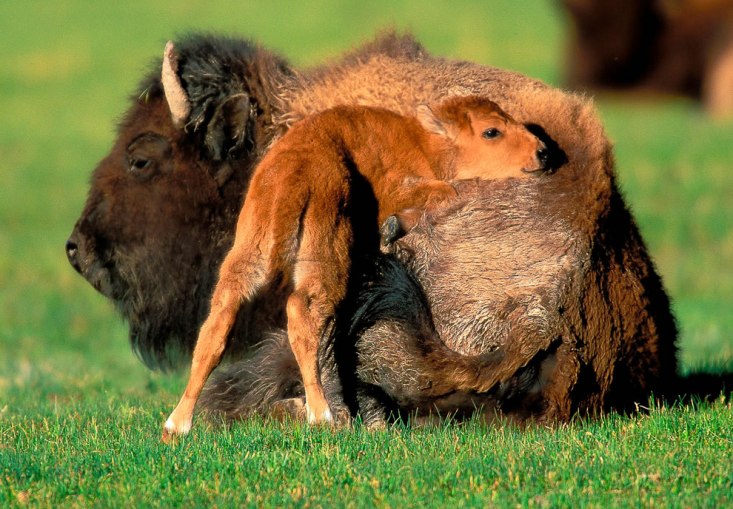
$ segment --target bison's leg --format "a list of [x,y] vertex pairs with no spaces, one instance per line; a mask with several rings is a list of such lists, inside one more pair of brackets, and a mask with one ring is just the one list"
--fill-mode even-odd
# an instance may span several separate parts
[[324,302],[324,296],[301,290],[296,290],[289,298],[287,304],[288,334],[289,340],[303,379],[306,398],[306,410],[309,423],[333,422],[333,416],[326,399],[320,379],[317,354],[319,341],[329,315],[333,316],[334,308]]
[[380,229],[381,243],[384,248],[409,232],[418,222],[424,214],[433,214],[447,206],[456,198],[457,194],[453,186],[445,181],[430,179],[426,179],[409,186],[409,193],[397,202],[397,210],[383,222]]
[[[272,215],[267,201],[261,201],[254,198],[247,198],[243,207],[238,224],[234,244],[222,263],[219,278],[212,297],[210,312],[199,333],[193,355],[190,375],[185,391],[179,403],[165,424],[163,435],[164,441],[172,435],[187,433],[191,427],[195,405],[210,374],[219,363],[225,350],[228,335],[236,320],[237,314],[243,302],[252,299],[273,276],[275,269],[271,240],[268,236],[269,227],[263,218]],[[254,181],[249,191],[255,196],[262,194]]]
[[188,383],[178,404],[166,422],[164,428],[163,437],[164,441],[172,436],[188,433],[191,427],[195,405],[210,374],[219,363],[224,352],[228,335],[234,323],[243,298],[252,294],[257,282],[255,275],[257,268],[251,261],[253,256],[248,251],[249,247],[246,243],[237,242],[223,262],[219,279],[212,297],[210,313],[200,330],[194,350]]
[[304,218],[303,231],[293,272],[293,291],[286,305],[288,335],[289,341],[302,375],[306,398],[306,411],[310,423],[333,422],[334,416],[326,398],[321,380],[318,359],[319,344],[329,323],[334,317],[336,307],[345,297],[351,263],[351,250],[352,240],[351,221],[343,216],[328,194],[322,201],[314,197]]
[[234,323],[239,308],[240,298],[239,293],[222,284],[218,285],[212,300],[212,308],[210,314],[201,328],[193,354],[191,369],[188,382],[180,401],[165,423],[163,434],[164,441],[175,435],[186,434],[191,430],[194,408],[206,381],[213,370],[219,363],[224,351],[228,334]]

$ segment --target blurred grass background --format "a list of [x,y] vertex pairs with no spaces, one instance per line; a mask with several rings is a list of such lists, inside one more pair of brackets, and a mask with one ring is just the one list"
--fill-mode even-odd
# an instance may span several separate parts
[[[318,64],[352,47],[386,26],[412,30],[432,53],[516,70],[561,87],[567,24],[561,9],[552,1],[491,0],[452,2],[315,0],[310,2],[270,1],[210,2],[204,1],[152,2],[140,0],[113,2],[5,0],[0,3],[0,321],[0,454],[10,438],[9,427],[39,422],[71,402],[75,408],[133,397],[141,399],[142,411],[155,423],[181,386],[179,377],[148,372],[129,350],[126,327],[109,304],[79,277],[67,263],[63,246],[84,203],[90,173],[109,148],[115,135],[115,123],[127,106],[127,98],[169,38],[193,29],[248,36],[284,54],[298,65]],[[651,100],[614,95],[597,97],[598,109],[616,146],[619,180],[670,293],[681,328],[680,355],[683,370],[733,371],[733,314],[729,313],[733,292],[733,122],[712,122],[694,102],[677,98]],[[167,395],[167,404],[150,394]]]

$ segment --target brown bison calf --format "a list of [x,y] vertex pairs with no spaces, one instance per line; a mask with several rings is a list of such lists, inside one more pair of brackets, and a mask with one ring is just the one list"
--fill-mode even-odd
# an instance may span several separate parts
[[[201,329],[194,352],[189,382],[179,403],[165,424],[164,437],[190,431],[194,407],[206,380],[221,359],[229,333],[239,309],[276,282],[291,288],[286,305],[288,338],[303,378],[308,422],[333,422],[333,416],[321,386],[317,354],[319,341],[347,293],[355,247],[377,256],[377,246],[361,239],[374,239],[377,228],[389,216],[418,208],[432,214],[457,196],[448,179],[523,177],[546,169],[547,149],[539,139],[489,100],[473,96],[448,99],[433,109],[421,107],[417,118],[404,117],[384,109],[348,106],[334,108],[308,118],[293,126],[268,152],[254,172],[239,219],[234,244],[224,260],[212,299],[210,314]],[[365,200],[359,193],[368,193],[375,201],[376,211],[353,205]],[[465,389],[480,390],[480,384]],[[353,181],[362,179],[366,186]]]

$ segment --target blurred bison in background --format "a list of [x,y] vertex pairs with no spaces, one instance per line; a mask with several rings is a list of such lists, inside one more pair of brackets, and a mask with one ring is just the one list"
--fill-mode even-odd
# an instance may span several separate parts
[[[490,98],[554,147],[553,163],[561,169],[550,179],[462,185],[464,198],[447,214],[422,223],[395,246],[396,254],[375,260],[373,270],[365,272],[321,353],[322,376],[331,396],[372,421],[382,421],[390,411],[471,411],[479,404],[509,416],[566,420],[576,413],[592,414],[612,408],[625,409],[674,380],[676,328],[667,297],[614,180],[612,150],[590,103],[512,72],[432,57],[412,38],[387,35],[351,54],[338,63],[299,74],[281,59],[245,41],[195,36],[178,42],[177,91],[162,90],[158,70],[144,81],[121,126],[114,148],[95,170],[87,204],[66,246],[70,262],[100,291],[114,301],[129,322],[132,345],[150,366],[174,365],[178,353],[190,354],[199,326],[208,311],[208,300],[220,261],[233,240],[234,226],[253,164],[276,136],[300,118],[339,104],[376,105],[411,115],[418,104],[438,102],[448,96],[478,94]],[[274,297],[283,289],[272,288],[268,295],[240,312],[228,349],[244,359],[219,369],[202,401],[204,407],[234,417],[271,409],[289,398],[302,398],[302,384],[282,331],[284,316]],[[468,393],[445,381],[452,369],[481,370],[486,356],[503,359],[491,386],[481,393]]]
[[568,54],[568,81],[570,86],[587,89],[633,89],[671,94],[681,94],[701,99],[713,115],[733,115],[733,0],[562,0],[572,25],[572,37]]

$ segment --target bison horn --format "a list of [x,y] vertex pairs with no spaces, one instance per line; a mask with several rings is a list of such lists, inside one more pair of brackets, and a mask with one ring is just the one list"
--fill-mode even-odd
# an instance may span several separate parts
[[180,128],[184,126],[187,120],[191,110],[190,103],[177,73],[178,69],[178,60],[172,41],[168,41],[165,48],[162,69],[162,74],[161,79],[164,91],[170,110],[173,123],[176,127]]

